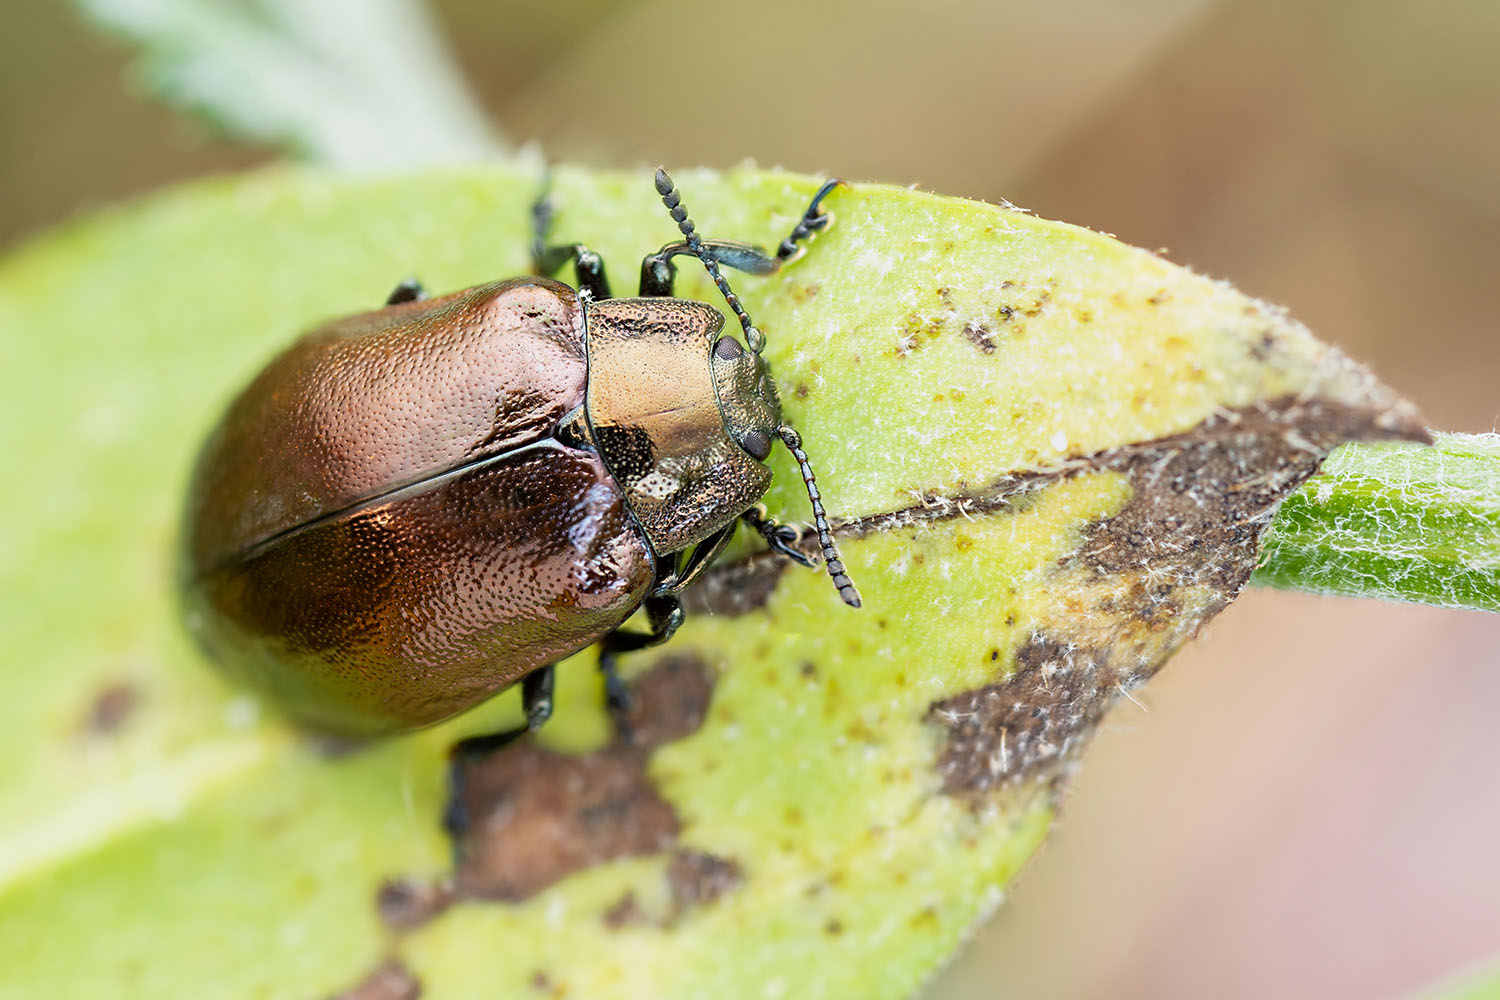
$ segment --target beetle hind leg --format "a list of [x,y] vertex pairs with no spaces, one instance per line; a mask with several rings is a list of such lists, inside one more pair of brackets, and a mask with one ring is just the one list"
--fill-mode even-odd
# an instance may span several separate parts
[[553,694],[555,683],[555,665],[549,664],[526,675],[522,680],[522,700],[529,730],[537,729],[551,717],[553,710]]

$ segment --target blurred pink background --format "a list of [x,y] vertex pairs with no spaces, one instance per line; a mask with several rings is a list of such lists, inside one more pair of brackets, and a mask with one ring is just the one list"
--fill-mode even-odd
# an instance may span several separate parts
[[[446,0],[435,5],[487,110],[514,141],[539,140],[552,157],[611,165],[761,162],[997,200],[1112,233],[1280,304],[1413,397],[1438,429],[1492,431],[1500,409],[1500,5],[1487,0],[1076,0],[697,4],[515,4]],[[998,915],[932,987],[929,998],[1396,998],[1500,947],[1500,616],[1251,591],[1145,690],[1146,713],[1126,704],[1096,742],[1055,835]],[[216,142],[125,93],[123,49],[88,33],[59,0],[10,0],[0,47],[0,242],[7,244],[84,208],[206,172],[241,169],[268,158]]]

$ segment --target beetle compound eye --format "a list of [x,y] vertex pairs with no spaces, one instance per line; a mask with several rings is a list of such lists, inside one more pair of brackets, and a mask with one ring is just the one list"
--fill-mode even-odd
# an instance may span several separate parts
[[732,361],[743,357],[744,351],[738,341],[731,337],[722,337],[714,344],[714,354],[719,360]]
[[741,439],[741,445],[748,453],[758,461],[765,461],[771,450],[772,441],[767,434],[759,430],[750,430]]

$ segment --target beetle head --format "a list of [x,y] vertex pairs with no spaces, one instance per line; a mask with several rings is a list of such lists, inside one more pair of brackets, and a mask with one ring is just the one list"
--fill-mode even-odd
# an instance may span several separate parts
[[745,350],[736,338],[726,335],[717,339],[712,349],[711,364],[726,431],[752,457],[762,462],[767,459],[781,423],[781,410],[779,394],[767,363],[759,354]]
[[[741,326],[749,351],[731,336],[721,337],[713,343],[711,363],[725,429],[750,456],[763,463],[769,455],[773,438],[779,438],[796,459],[813,512],[815,526],[827,570],[843,601],[853,607],[860,607],[860,597],[839,556],[808,456],[796,431],[781,419],[779,395],[767,364],[761,356],[766,339],[752,321],[720,270],[718,259],[704,247],[666,170],[658,168],[655,179],[657,191],[683,236],[688,250],[700,260]],[[795,247],[798,234],[807,235],[805,228],[812,224],[807,219],[782,246]],[[823,196],[834,186],[832,181],[819,191],[807,213],[811,216]],[[773,273],[781,265],[779,256],[765,273]],[[818,225],[826,225],[826,216]]]

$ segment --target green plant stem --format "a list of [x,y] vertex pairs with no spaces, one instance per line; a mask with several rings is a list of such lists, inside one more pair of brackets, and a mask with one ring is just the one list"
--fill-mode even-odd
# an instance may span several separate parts
[[1348,445],[1331,455],[1320,474],[1283,502],[1266,538],[1261,562],[1253,583],[1317,592],[1423,603],[1448,607],[1500,611],[1500,435],[1439,434],[1432,446],[1402,443]]
[[219,0],[73,0],[94,23],[140,46],[135,71],[150,96],[243,141],[274,145],[315,163],[360,170],[396,169],[485,159],[506,151],[465,88],[426,7],[418,0],[255,0],[239,4]]

